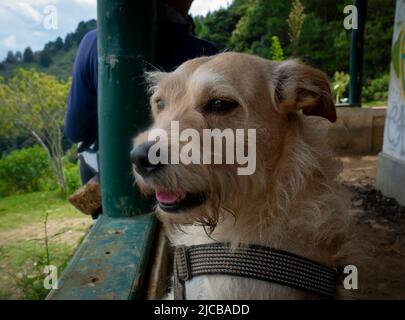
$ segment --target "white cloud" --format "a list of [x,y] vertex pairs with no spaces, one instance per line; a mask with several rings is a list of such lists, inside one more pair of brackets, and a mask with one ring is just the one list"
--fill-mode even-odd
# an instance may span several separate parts
[[[0,0],[0,62],[6,57],[7,51],[12,50],[23,51],[28,45],[34,50],[41,50],[46,42],[53,41],[59,36],[64,39],[67,33],[75,31],[77,26],[80,21],[86,21],[96,18],[96,0],[5,0]],[[58,28],[49,30],[44,28],[43,19],[45,15],[44,8],[50,5],[54,5],[58,11]]]
[[17,2],[11,2],[5,3],[1,2],[0,4],[0,8],[4,11],[8,12],[9,15],[16,17],[18,17],[26,22],[36,23],[40,22],[42,18],[42,14],[37,10],[32,7],[29,3],[21,1]]
[[201,15],[205,15],[210,11],[214,11],[222,7],[226,7],[233,1],[229,0],[194,0],[191,7],[190,12],[193,16]]
[[31,19],[35,22],[40,22],[42,18],[42,15],[29,4],[25,2],[18,2],[16,5],[18,10],[20,14],[29,19]]
[[45,37],[46,35],[46,33],[41,31],[33,31],[32,34],[33,36],[38,37]]
[[17,47],[17,41],[15,36],[14,35],[10,35],[5,37],[1,40],[1,45],[5,47],[7,49],[11,50],[15,50]]
[[[49,5],[55,4],[63,0],[24,0],[23,2],[27,3],[35,7],[43,7]],[[3,1],[5,0],[0,0],[0,2]]]
[[97,0],[75,0],[73,1],[79,5],[83,5],[92,6],[96,7],[97,3]]

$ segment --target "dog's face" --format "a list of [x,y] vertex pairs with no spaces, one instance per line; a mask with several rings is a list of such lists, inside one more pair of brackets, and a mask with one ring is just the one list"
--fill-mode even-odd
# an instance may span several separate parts
[[[235,53],[224,53],[216,56],[199,58],[188,61],[171,73],[154,72],[148,75],[151,88],[151,108],[154,121],[152,127],[135,138],[131,158],[134,163],[134,174],[138,185],[144,193],[155,193],[158,204],[157,211],[159,215],[176,223],[191,223],[197,221],[212,225],[217,222],[221,210],[232,211],[236,216],[239,209],[247,203],[258,201],[269,188],[268,183],[282,149],[289,120],[289,114],[302,110],[304,114],[319,116],[335,121],[336,115],[328,81],[322,72],[294,61],[278,62],[270,61],[250,55]],[[157,129],[167,134],[159,136],[159,144],[168,148],[160,148],[156,155],[167,153],[168,163],[163,164],[150,161],[151,149],[156,141],[150,137]],[[218,139],[222,142],[222,149],[215,149],[215,140],[211,146],[205,144],[204,140],[207,129],[230,134],[230,140]],[[172,159],[172,155],[181,151],[200,159],[200,162],[185,163],[180,156]],[[216,164],[214,157],[219,154],[222,158],[222,162]],[[251,167],[241,175],[240,167]],[[177,123],[180,140],[173,136],[177,134],[175,123]],[[191,135],[186,129],[194,129]],[[244,163],[237,161],[243,158]],[[187,150],[181,149],[187,145]]]

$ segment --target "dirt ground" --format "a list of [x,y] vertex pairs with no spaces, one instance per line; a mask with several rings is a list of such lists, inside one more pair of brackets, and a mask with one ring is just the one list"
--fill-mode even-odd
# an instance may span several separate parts
[[378,267],[371,266],[372,277],[367,280],[366,288],[367,297],[378,299],[405,299],[405,207],[400,206],[394,199],[385,197],[375,189],[375,181],[377,156],[365,156],[363,157],[341,157],[344,168],[340,177],[344,186],[350,191],[352,198],[352,207],[350,212],[355,222],[355,231],[360,239],[365,241],[367,249],[373,261],[377,262]]
[[[48,221],[47,228],[48,236],[51,243],[55,241],[64,243],[68,245],[75,245],[79,239],[84,235],[84,231],[88,229],[92,221],[90,217],[84,215],[80,218],[66,218]],[[37,223],[33,223],[19,228],[15,230],[0,231],[0,246],[9,244],[18,241],[36,241],[44,239],[44,222],[39,222]]]

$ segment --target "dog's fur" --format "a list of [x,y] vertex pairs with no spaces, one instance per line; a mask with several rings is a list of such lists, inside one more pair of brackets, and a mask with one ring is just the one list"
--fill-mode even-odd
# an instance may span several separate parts
[[[180,121],[180,129],[193,128],[200,131],[205,128],[257,129],[257,168],[255,174],[248,176],[237,176],[235,165],[169,165],[146,179],[135,172],[136,181],[143,192],[148,194],[158,187],[191,192],[205,191],[208,200],[201,206],[179,214],[166,213],[158,207],[156,211],[165,228],[172,245],[191,245],[215,242],[223,242],[264,245],[284,250],[313,260],[334,268],[348,264],[352,248],[350,235],[348,229],[347,198],[335,180],[342,166],[332,156],[324,142],[326,133],[314,130],[314,121],[323,121],[319,116],[335,122],[336,114],[328,80],[324,73],[294,60],[280,62],[270,61],[250,55],[237,53],[224,53],[211,57],[202,57],[188,61],[171,73],[153,72],[148,74],[152,96],[151,103],[154,122],[152,128],[168,129],[171,120]],[[289,299],[318,298],[306,292],[268,282],[245,278],[222,275],[196,277],[186,284],[187,299]],[[208,100],[214,98],[227,98],[238,102],[240,106],[227,116],[205,114],[200,110]],[[158,113],[156,105],[157,97],[165,102],[165,109]],[[135,145],[146,141],[147,131],[135,138]]]

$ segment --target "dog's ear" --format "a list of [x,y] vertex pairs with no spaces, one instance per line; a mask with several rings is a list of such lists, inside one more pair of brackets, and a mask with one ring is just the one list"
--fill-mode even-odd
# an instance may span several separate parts
[[288,112],[294,112],[302,110],[305,115],[319,116],[327,119],[331,122],[335,122],[337,117],[335,105],[332,96],[330,85],[327,76],[321,71],[301,63],[295,60],[281,62],[276,64],[273,70],[272,75],[275,91],[275,99],[277,106],[280,110],[285,110]]
[[161,80],[167,76],[167,74],[166,72],[158,71],[149,71],[144,73],[145,81],[146,79],[147,89],[149,94],[153,94],[155,92],[157,87]]

